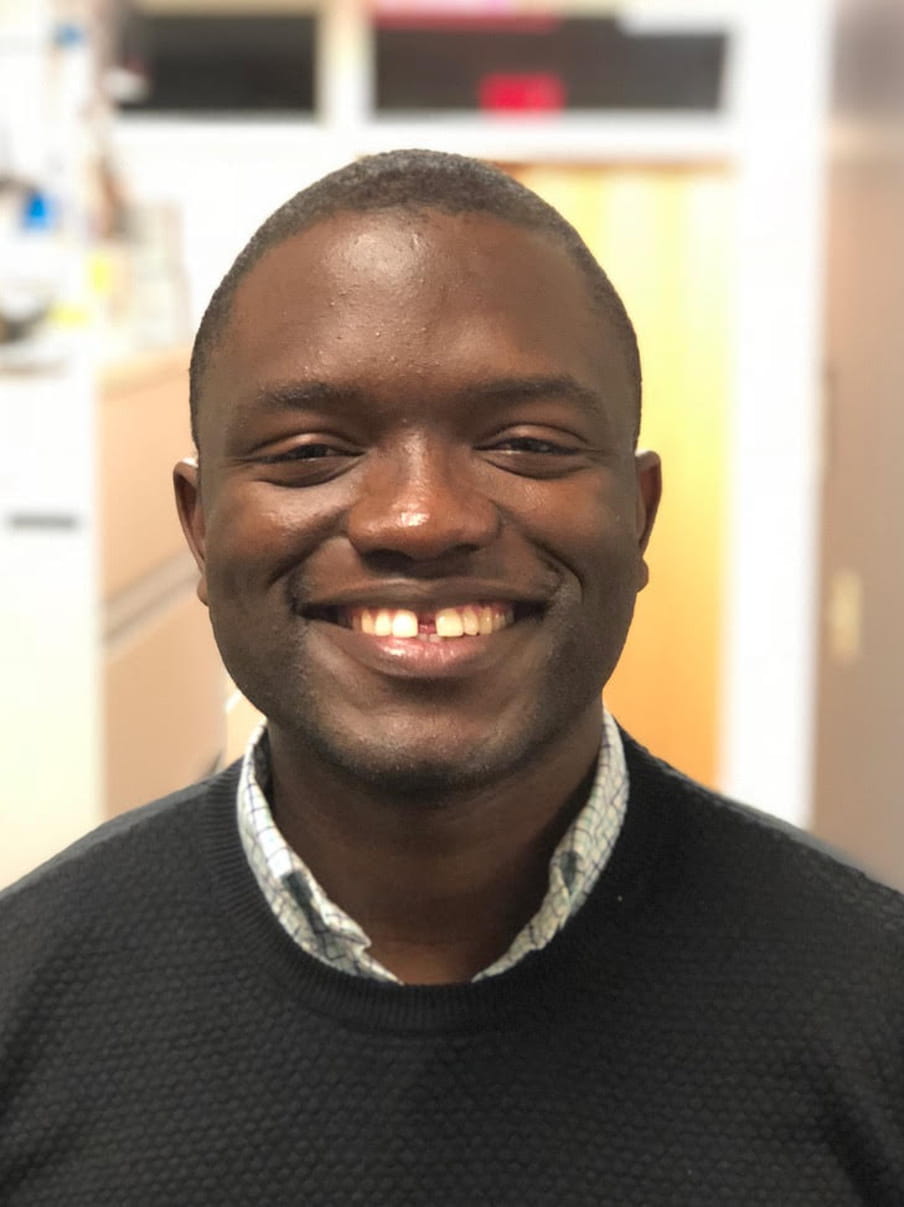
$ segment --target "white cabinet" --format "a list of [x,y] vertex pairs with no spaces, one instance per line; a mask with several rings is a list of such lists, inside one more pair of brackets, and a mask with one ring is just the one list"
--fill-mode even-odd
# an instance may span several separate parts
[[111,815],[202,777],[222,760],[225,744],[225,677],[204,609],[195,596],[196,571],[179,532],[170,482],[172,463],[189,451],[186,349],[142,358],[99,375],[87,356],[56,373],[0,377],[0,423],[8,441],[0,475],[0,732],[3,773],[0,777],[0,886],[10,882]]

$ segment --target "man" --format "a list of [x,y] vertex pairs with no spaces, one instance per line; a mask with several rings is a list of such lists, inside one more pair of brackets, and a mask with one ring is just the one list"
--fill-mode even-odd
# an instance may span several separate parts
[[661,487],[657,456],[636,450],[641,378],[633,329],[616,294],[571,227],[535,196],[497,171],[460,157],[407,151],[366,159],[305,189],[264,224],[214,294],[193,349],[191,397],[198,458],[176,467],[177,502],[220,650],[235,681],[268,719],[240,766],[108,825],[8,892],[2,903],[0,1200],[6,1204],[720,1204],[899,1204],[904,1201],[904,913],[900,899],[790,832],[685,780],[634,744],[599,706],[627,633]]

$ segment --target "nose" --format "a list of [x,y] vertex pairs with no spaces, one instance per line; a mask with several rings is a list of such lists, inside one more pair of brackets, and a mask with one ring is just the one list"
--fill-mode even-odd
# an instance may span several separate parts
[[438,446],[419,440],[389,451],[373,451],[371,464],[361,478],[359,493],[347,515],[347,537],[362,556],[397,555],[419,562],[448,557],[452,554],[474,551],[491,543],[499,533],[500,515],[494,503],[474,483],[467,464],[469,450]]

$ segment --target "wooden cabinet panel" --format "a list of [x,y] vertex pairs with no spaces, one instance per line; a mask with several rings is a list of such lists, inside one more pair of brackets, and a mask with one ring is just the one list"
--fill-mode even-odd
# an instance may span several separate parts
[[168,481],[175,461],[191,452],[188,406],[187,351],[157,357],[151,365],[136,364],[132,369],[107,377],[102,390],[99,420],[99,484],[101,513],[102,597],[106,599],[132,585],[151,569],[185,549]]
[[105,718],[106,810],[110,816],[192,783],[208,773],[222,755],[225,736],[224,696],[225,678],[206,612],[189,586],[142,616],[110,642],[105,659]]

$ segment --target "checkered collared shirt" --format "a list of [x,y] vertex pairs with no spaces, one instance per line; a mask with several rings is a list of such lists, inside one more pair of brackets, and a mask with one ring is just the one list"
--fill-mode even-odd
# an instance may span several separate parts
[[[289,847],[276,825],[265,792],[270,780],[269,750],[264,724],[254,733],[244,756],[237,796],[239,830],[244,851],[260,888],[279,923],[307,953],[343,972],[397,983],[397,978],[369,955],[370,940],[358,924],[330,900],[298,855]],[[606,865],[622,825],[628,798],[628,777],[621,737],[613,718],[604,709],[601,744],[595,779],[586,803],[557,846],[551,860],[548,890],[539,910],[514,939],[507,952],[473,979],[477,980],[506,971],[531,952],[543,948],[582,905]]]

